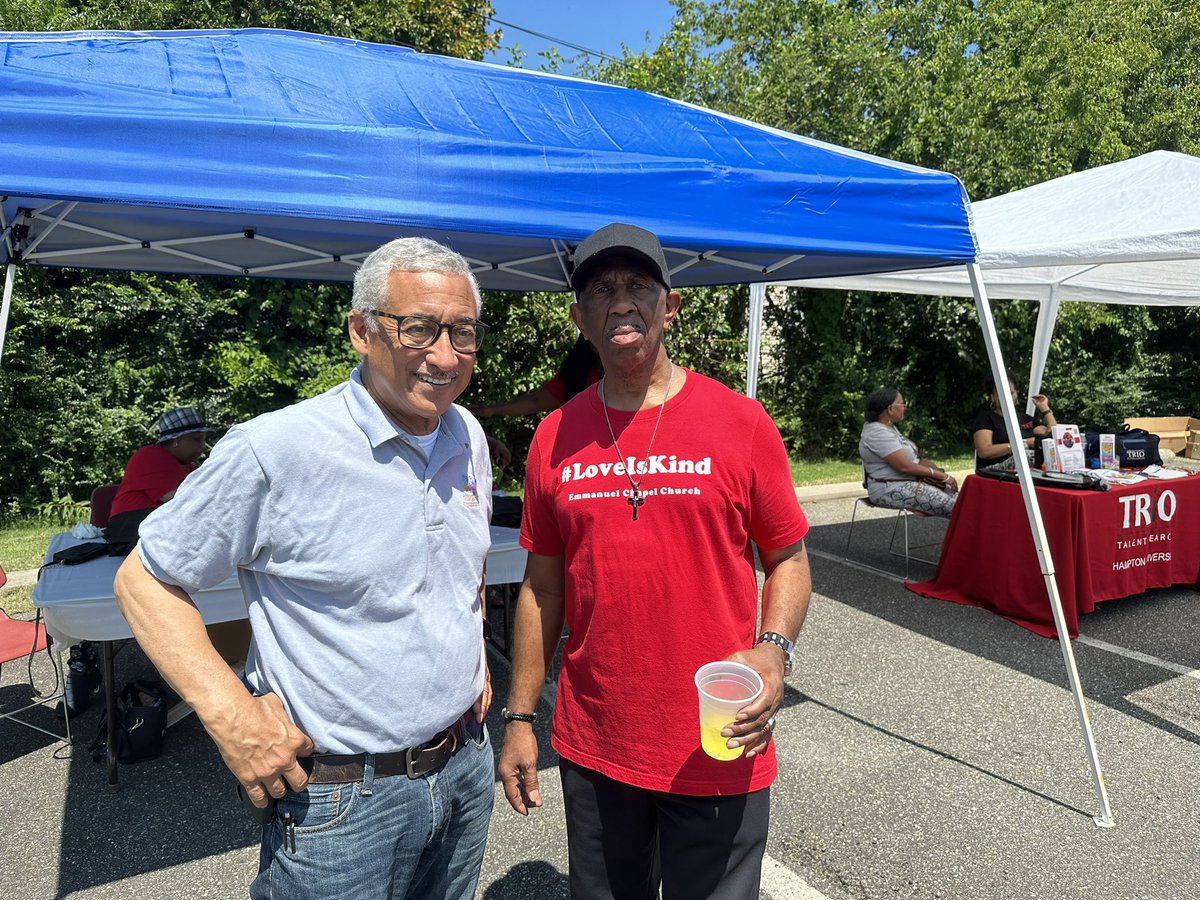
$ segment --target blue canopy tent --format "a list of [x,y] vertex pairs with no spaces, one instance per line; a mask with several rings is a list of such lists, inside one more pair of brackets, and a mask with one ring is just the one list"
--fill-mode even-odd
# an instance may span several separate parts
[[[0,260],[7,265],[0,319],[0,354],[16,272],[23,265],[344,281],[371,250],[390,238],[417,233],[440,239],[468,258],[485,289],[566,290],[572,249],[590,231],[613,220],[636,223],[661,236],[676,286],[779,281],[974,263],[976,253],[966,192],[952,175],[884,160],[639,91],[349,40],[282,31],[0,33],[0,234]],[[1104,818],[1110,815],[1080,694],[1075,690]],[[1004,371],[982,288],[977,293],[994,371]],[[1027,470],[1022,473],[1032,528],[1041,524]],[[752,310],[751,355],[756,358],[761,291]]]
[[438,237],[469,258],[484,289],[565,290],[571,248],[589,232],[611,221],[632,221],[657,233],[666,247],[674,285],[689,286],[895,270],[970,261],[975,254],[964,192],[957,178],[824,144],[644,92],[344,39],[279,30],[0,34],[0,155],[0,220],[5,264],[346,281],[366,254],[388,239],[414,232]]

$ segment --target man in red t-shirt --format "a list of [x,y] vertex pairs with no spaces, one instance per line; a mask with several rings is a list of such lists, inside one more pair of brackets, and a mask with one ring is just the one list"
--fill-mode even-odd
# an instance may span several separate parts
[[[794,644],[807,611],[812,586],[803,540],[809,526],[797,502],[782,439],[760,404],[670,362],[663,340],[681,305],[657,238],[640,228],[614,223],[588,237],[575,252],[573,320],[599,354],[606,376],[543,420],[529,450],[521,542],[531,553],[515,616],[514,664],[499,771],[509,803],[521,814],[542,803],[537,779],[536,704],[565,619],[569,629],[559,681],[551,741],[559,754],[568,832],[571,893],[573,898],[654,896],[660,882],[674,895],[757,899],[769,813],[769,787],[777,774],[772,735]],[[760,673],[765,688],[723,731],[728,747],[745,750],[736,760],[718,762],[701,750],[695,672],[704,663],[723,659],[740,661]],[[765,571],[760,626],[754,546]]]

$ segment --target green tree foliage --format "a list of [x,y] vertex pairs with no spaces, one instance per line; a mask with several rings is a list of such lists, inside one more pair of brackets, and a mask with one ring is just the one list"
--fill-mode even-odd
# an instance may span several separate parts
[[[986,198],[1065,174],[1157,149],[1198,152],[1200,99],[1200,5],[1181,0],[717,0],[677,0],[673,28],[654,49],[589,68],[592,77],[685,99],[784,129],[890,158],[957,173],[974,199]],[[793,290],[768,304],[771,355],[759,392],[797,453],[853,455],[863,394],[877,386],[896,385],[919,401],[907,417],[910,433],[932,451],[961,450],[969,444],[967,425],[984,400],[980,386],[989,369],[971,301]],[[1195,368],[1194,353],[1180,337],[1196,322],[1193,312],[1066,304],[1060,314],[1044,386],[1064,420],[1111,422],[1130,414],[1200,410],[1197,393],[1171,374]],[[1027,373],[1037,307],[1030,303],[1001,302],[993,305],[1010,372]]]
[[[980,199],[1158,148],[1200,153],[1200,4],[1185,0],[677,0],[673,26],[655,48],[581,69],[584,75],[705,105],[801,134],[960,175],[971,197]],[[223,426],[313,394],[342,379],[355,359],[343,336],[347,288],[301,283],[22,271],[0,380],[0,496],[11,506],[82,498],[90,485],[115,478],[132,448],[146,441],[156,413],[173,404],[199,404]],[[758,391],[796,454],[854,456],[863,394],[880,385],[899,386],[913,402],[905,427],[923,448],[935,454],[968,447],[967,424],[985,401],[981,388],[988,366],[970,301],[779,289],[768,292],[766,360]],[[301,0],[291,5],[245,0],[0,0],[0,29],[284,27],[402,44],[477,59],[499,38],[485,26],[492,7],[482,0],[344,2]],[[1113,423],[1128,414],[1196,413],[1197,310],[1065,304],[1061,310],[1044,387],[1062,421]],[[494,326],[464,403],[505,400],[548,379],[575,338],[565,293],[486,296],[484,318]],[[744,384],[746,288],[686,289],[682,314],[668,337],[674,359],[738,388]],[[1031,303],[999,301],[993,307],[1010,372],[1027,373],[1036,309]],[[536,422],[494,419],[489,425],[521,457]],[[564,60],[552,52],[542,65],[561,69]]]
[[38,31],[92,29],[153,30],[196,28],[280,28],[409,46],[422,51],[477,60],[498,43],[499,34],[484,27],[493,10],[490,0],[449,0],[437,4],[410,0],[348,0],[295,0],[284,5],[273,0],[0,0],[0,29],[7,31]]
[[0,375],[0,434],[0,496],[29,505],[51,499],[85,499],[91,486],[118,479],[132,449],[155,439],[151,428],[160,410],[177,405],[200,406],[213,424],[225,426],[314,394],[344,379],[355,358],[344,337],[344,312],[348,304],[347,286],[235,283],[211,279],[170,279],[138,273],[80,273],[67,270],[24,270],[20,273]]

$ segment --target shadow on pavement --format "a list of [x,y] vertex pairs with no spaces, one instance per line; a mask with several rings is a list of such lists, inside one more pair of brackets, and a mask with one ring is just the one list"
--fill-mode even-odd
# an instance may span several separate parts
[[[0,743],[0,766],[26,755],[62,742],[55,737],[32,729],[26,725],[36,726],[61,736],[66,734],[64,722],[55,715],[53,705],[43,706],[39,705],[20,713],[14,718],[0,722],[5,738]],[[38,699],[30,687],[24,666],[11,665],[4,666],[4,683],[0,690],[0,713],[8,713],[34,702]],[[34,688],[48,693],[53,683],[53,675],[47,680],[35,675],[33,680]],[[63,755],[69,752],[65,745],[60,749]]]
[[824,702],[789,685],[785,685],[785,696],[783,706],[786,709],[802,703],[810,703],[823,709],[894,740],[939,757],[951,763],[961,766],[1073,812],[1086,816],[1091,814],[1084,810],[973,763],[953,754],[913,739],[835,706]]
[[491,884],[483,893],[483,900],[523,900],[530,897],[560,896],[565,898],[568,893],[568,878],[549,863],[539,860],[519,863],[508,870],[506,874]]
[[[77,721],[77,737],[71,756],[63,818],[57,897],[257,844],[258,830],[238,806],[234,780],[198,720],[192,715],[168,729],[162,755],[156,759],[119,768],[120,790],[109,791],[104,762],[94,762],[87,748],[95,737],[103,704],[100,691],[92,696],[89,707]],[[116,656],[115,665],[117,690],[128,680],[157,676],[138,646],[130,642]],[[255,872],[244,872],[247,889]]]
[[[857,522],[850,555],[845,553],[848,522],[813,526],[807,541],[815,552],[812,565],[814,590],[822,595],[942,643],[1055,685],[1066,686],[1067,676],[1057,640],[1043,638],[985,610],[919,596],[895,582],[903,573],[903,561],[888,556],[887,544],[892,525],[890,518]],[[1168,660],[1186,669],[1200,669],[1200,643],[1193,641],[1191,629],[1180,629],[1177,623],[1190,621],[1195,616],[1196,592],[1179,587],[1155,590],[1098,605],[1095,611],[1081,618],[1081,632],[1148,655]],[[1168,669],[1098,649],[1077,640],[1073,645],[1083,691],[1089,702],[1099,703],[1191,743],[1200,744],[1200,721],[1185,710],[1180,711],[1195,731],[1130,700],[1135,694],[1180,677]],[[933,578],[935,568],[914,562],[911,575],[914,580]],[[871,538],[858,534],[864,523],[874,527]],[[879,569],[884,577],[873,578],[863,567]]]

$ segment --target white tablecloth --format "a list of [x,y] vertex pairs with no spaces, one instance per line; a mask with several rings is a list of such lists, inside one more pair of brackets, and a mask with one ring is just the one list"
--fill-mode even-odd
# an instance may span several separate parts
[[491,547],[488,553],[486,579],[488,585],[519,583],[523,580],[527,558],[527,551],[519,545],[519,529],[491,525],[490,529],[491,535]]
[[[58,565],[44,569],[32,595],[32,602],[42,609],[47,630],[59,644],[68,645],[81,640],[98,641],[121,640],[133,637],[116,604],[113,588],[115,575],[124,558],[102,556],[78,565]],[[522,581],[527,553],[518,543],[519,529],[491,526],[492,545],[487,558],[487,580],[490,585]],[[192,598],[206,623],[211,624],[247,618],[246,603],[236,574],[218,586],[198,593]],[[58,551],[72,545],[87,542],[72,537],[68,531],[53,536],[46,554],[47,561]]]

